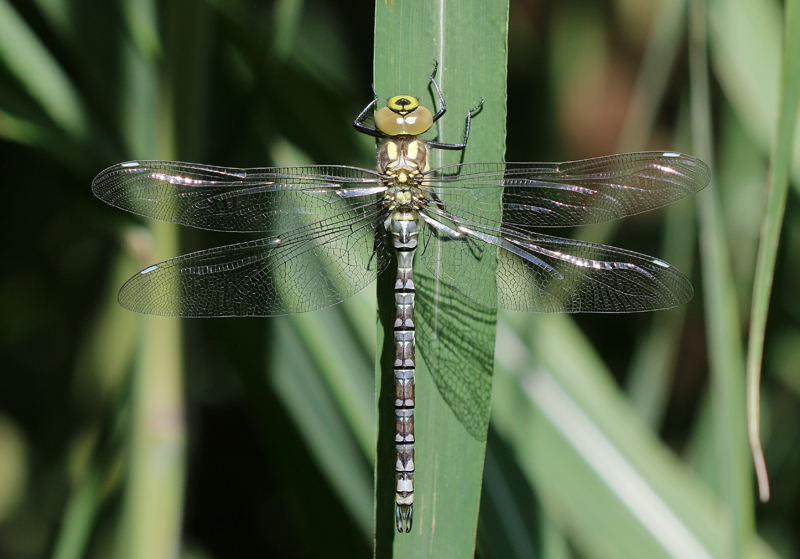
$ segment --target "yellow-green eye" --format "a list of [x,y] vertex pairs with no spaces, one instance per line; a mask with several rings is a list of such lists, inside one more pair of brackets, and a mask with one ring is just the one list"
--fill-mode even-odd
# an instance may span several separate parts
[[393,111],[388,107],[383,107],[375,115],[375,126],[382,132],[390,136],[395,136],[403,133],[404,125],[405,124],[404,117],[398,113]]
[[432,127],[433,123],[431,112],[427,108],[419,106],[413,112],[406,114],[404,118],[405,124],[404,128],[405,134],[416,135],[422,134]]
[[[395,136],[404,134],[411,135],[418,135],[424,133],[432,127],[433,123],[432,116],[429,110],[424,107],[418,106],[413,111],[400,113],[388,106],[379,110],[375,115],[375,125],[380,131],[389,136]],[[390,105],[393,100],[398,98],[391,98]]]

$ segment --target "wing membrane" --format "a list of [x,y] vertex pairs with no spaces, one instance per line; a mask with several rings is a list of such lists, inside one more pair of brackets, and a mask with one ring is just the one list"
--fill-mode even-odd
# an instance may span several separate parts
[[532,234],[508,228],[497,231],[477,223],[466,221],[443,223],[443,216],[438,215],[439,228],[429,227],[425,230],[421,258],[428,269],[442,281],[470,299],[484,305],[527,312],[612,313],[649,311],[670,308],[687,302],[693,295],[692,285],[681,272],[667,263],[649,256],[613,247],[551,236]]
[[114,206],[136,214],[178,224],[216,231],[247,232],[287,231],[337,215],[351,206],[374,202],[384,190],[377,172],[347,166],[319,166],[239,169],[166,161],[133,161],[115,165],[101,172],[93,181],[92,188],[97,197]]
[[388,264],[390,256],[382,242],[374,233],[382,221],[378,209],[358,220],[334,218],[279,236],[201,251],[168,260],[145,269],[131,278],[121,289],[118,300],[127,309],[146,314],[189,317],[272,316],[317,310],[342,302],[370,283]]
[[687,155],[668,152],[642,152],[607,156],[594,159],[562,163],[472,163],[440,168],[431,172],[428,185],[434,192],[438,192],[445,209],[453,214],[486,224],[500,225],[499,221],[488,217],[496,211],[496,200],[502,192],[502,224],[514,227],[566,227],[604,222],[658,208],[689,196],[704,188],[710,181],[710,171],[702,161]]
[[471,329],[468,325],[496,323],[496,311],[471,301],[465,301],[452,289],[446,286],[435,288],[433,279],[418,273],[415,277],[416,295],[415,319],[419,334],[416,338],[416,344],[442,397],[473,438],[479,441],[485,441],[489,421],[494,348],[493,334],[487,338],[487,328]]

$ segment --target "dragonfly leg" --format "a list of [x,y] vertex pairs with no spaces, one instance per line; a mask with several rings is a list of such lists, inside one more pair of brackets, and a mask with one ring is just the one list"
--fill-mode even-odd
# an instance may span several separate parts
[[[463,142],[458,144],[451,144],[432,141],[427,142],[428,146],[439,149],[454,150],[463,150],[467,144],[470,130],[472,117],[480,111],[486,101],[482,97],[480,103],[468,112],[466,119],[465,132]],[[441,97],[441,92],[438,93]]]
[[364,121],[374,112],[374,108],[379,99],[373,84],[373,93],[374,97],[373,99],[358,116],[353,123],[354,128],[360,132],[369,135],[380,138],[384,137],[387,135],[373,127],[365,125]]
[[445,114],[446,110],[446,104],[443,95],[439,86],[435,79],[436,74],[438,69],[438,60],[434,60],[434,68],[430,77],[429,78],[437,93],[439,101],[440,107],[438,111],[432,118],[432,122],[434,123]]

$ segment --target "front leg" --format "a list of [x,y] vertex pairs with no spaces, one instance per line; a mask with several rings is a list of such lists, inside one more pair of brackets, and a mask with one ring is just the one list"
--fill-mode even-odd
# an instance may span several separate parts
[[385,137],[385,134],[373,127],[365,125],[364,122],[370,115],[374,113],[374,108],[379,99],[373,84],[373,92],[374,98],[357,117],[353,123],[354,128],[358,131],[365,134],[376,137],[381,138]]
[[480,103],[475,107],[469,111],[466,119],[465,132],[463,142],[458,144],[451,144],[432,141],[428,141],[427,144],[431,147],[439,149],[454,150],[464,150],[467,144],[469,135],[472,117],[479,112],[485,102],[482,97]]

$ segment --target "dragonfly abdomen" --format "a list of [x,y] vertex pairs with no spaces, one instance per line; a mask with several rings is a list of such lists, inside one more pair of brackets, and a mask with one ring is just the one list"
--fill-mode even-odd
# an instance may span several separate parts
[[394,212],[389,227],[398,259],[395,289],[396,319],[394,326],[395,342],[395,358],[394,367],[396,430],[395,436],[396,456],[396,519],[398,531],[410,532],[412,526],[414,482],[414,418],[415,398],[414,394],[415,376],[415,329],[414,314],[415,292],[413,277],[413,260],[418,241],[419,228],[415,213]]

